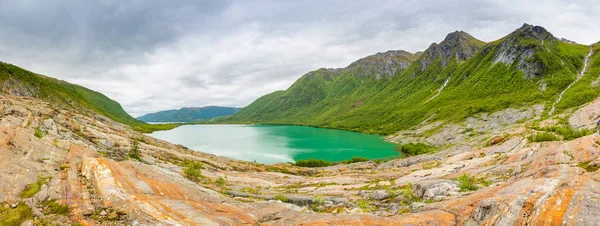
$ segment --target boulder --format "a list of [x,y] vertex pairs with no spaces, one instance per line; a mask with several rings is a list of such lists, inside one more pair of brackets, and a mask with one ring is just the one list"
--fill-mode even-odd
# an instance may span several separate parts
[[390,194],[385,190],[375,190],[370,196],[371,199],[378,200],[382,200],[390,197]]
[[460,190],[455,182],[447,180],[433,180],[431,181],[425,181],[416,183],[414,187],[414,191],[417,196],[426,200],[432,199],[436,196],[439,201],[440,197],[447,196],[456,195]]

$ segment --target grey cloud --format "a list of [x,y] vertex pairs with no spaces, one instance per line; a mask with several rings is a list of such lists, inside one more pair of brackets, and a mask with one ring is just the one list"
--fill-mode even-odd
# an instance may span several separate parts
[[253,1],[137,0],[128,1],[106,0],[76,0],[42,1],[0,0],[0,60],[13,63],[37,72],[69,81],[97,90],[122,103],[127,112],[137,115],[153,111],[190,106],[217,105],[244,106],[264,94],[286,88],[304,73],[322,67],[343,67],[364,56],[392,49],[401,49],[414,52],[425,49],[430,43],[441,41],[448,32],[463,30],[485,41],[495,40],[517,28],[524,22],[544,26],[557,36],[588,44],[600,41],[600,6],[592,1],[549,0],[544,2],[511,0],[507,1],[454,0],[420,1],[416,0],[398,1],[375,0],[371,1],[314,0],[294,1],[258,0]]

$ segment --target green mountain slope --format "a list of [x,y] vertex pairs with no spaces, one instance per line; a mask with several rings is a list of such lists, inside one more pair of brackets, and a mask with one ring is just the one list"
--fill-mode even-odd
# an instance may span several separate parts
[[189,122],[202,121],[222,116],[226,116],[235,114],[240,108],[230,107],[207,106],[205,107],[182,108],[177,110],[169,110],[152,113],[137,117],[137,119],[146,122]]
[[[520,107],[541,103],[549,109],[562,91],[575,80],[591,47],[560,41],[542,27],[525,24],[510,34],[494,42],[484,43],[463,32],[452,32],[439,44],[432,44],[424,53],[401,59],[409,65],[398,64],[382,76],[379,71],[382,67],[370,67],[368,63],[360,60],[343,69],[320,69],[306,74],[285,91],[279,91],[262,97],[226,120],[230,122],[247,123],[296,124],[335,128],[372,133],[387,134],[411,127],[427,119],[432,120],[457,121],[479,112],[492,112],[509,107]],[[598,87],[590,84],[594,74],[587,73],[568,90],[557,105],[557,112],[586,103],[600,94]],[[588,73],[597,69],[597,57],[594,53]],[[393,62],[398,60],[388,56],[378,60],[382,62]]]
[[129,125],[134,129],[144,132],[150,132],[156,130],[167,129],[175,127],[177,125],[151,125],[137,120],[125,112],[119,103],[98,92],[88,89],[84,87],[31,72],[11,64],[0,62],[0,88],[4,93],[17,96],[28,96],[42,99],[69,109],[85,112],[90,110],[116,121]]

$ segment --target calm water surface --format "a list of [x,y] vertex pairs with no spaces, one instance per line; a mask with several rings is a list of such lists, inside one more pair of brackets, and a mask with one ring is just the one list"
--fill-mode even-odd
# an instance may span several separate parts
[[395,145],[384,141],[382,137],[346,131],[298,126],[243,125],[185,125],[171,130],[153,132],[151,136],[174,143],[183,145],[194,150],[248,161],[255,161],[263,163],[294,162],[298,160],[313,158],[334,161],[346,160],[356,156],[364,157],[372,159],[400,156],[394,149]]

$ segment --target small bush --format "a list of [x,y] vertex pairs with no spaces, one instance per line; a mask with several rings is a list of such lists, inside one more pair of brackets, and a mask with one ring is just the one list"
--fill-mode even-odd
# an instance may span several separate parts
[[204,176],[202,176],[202,171],[200,170],[204,169],[203,164],[197,161],[187,161],[185,164],[183,171],[184,172],[184,176],[190,180],[196,182],[200,181]]
[[407,155],[408,156],[413,156],[418,155],[435,152],[437,150],[432,146],[427,144],[421,143],[409,143],[405,144],[396,146],[396,150]]
[[369,161],[369,159],[362,157],[353,157],[349,160],[343,162],[347,164],[348,164],[360,162],[364,162]]
[[38,138],[42,138],[47,134],[41,130],[40,126],[39,126],[35,128],[34,131],[34,136],[36,136]]
[[312,203],[313,201],[313,205],[314,204],[320,205],[324,203],[324,198],[320,195],[315,195],[313,198]]
[[485,178],[474,176],[469,175],[465,173],[460,176],[456,179],[459,183],[458,187],[462,190],[460,191],[475,191],[479,189],[481,184],[481,186],[489,186],[491,183],[487,180]]
[[325,167],[333,165],[331,162],[325,160],[315,159],[309,159],[305,160],[300,160],[295,163],[296,166],[303,167]]
[[459,181],[459,186],[458,186],[461,190],[462,191],[475,191],[479,189],[479,187],[477,186],[475,177],[471,176],[467,174],[463,174],[457,178],[458,183]]
[[26,186],[24,190],[21,192],[20,196],[23,198],[28,198],[32,197],[37,194],[40,190],[42,185],[43,185],[51,178],[49,177],[39,177],[38,181],[35,182]]
[[135,159],[139,161],[141,161],[141,151],[139,149],[139,141],[135,140],[133,140],[131,149],[128,155],[131,159]]
[[534,142],[539,142],[554,141],[558,141],[561,139],[554,134],[549,132],[538,132],[528,137],[529,141]]
[[281,194],[277,194],[274,196],[274,200],[277,200],[283,202],[289,202],[289,198],[286,196]]

